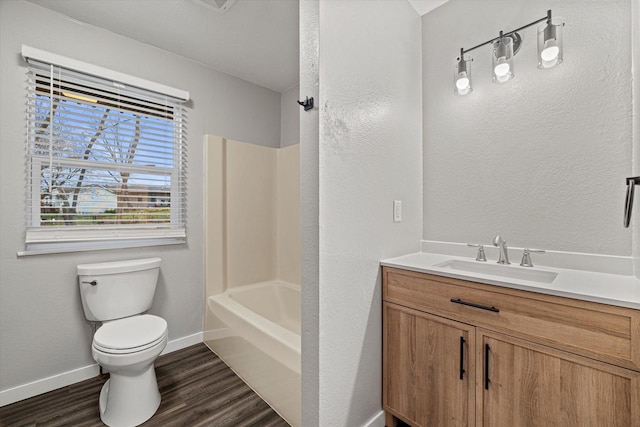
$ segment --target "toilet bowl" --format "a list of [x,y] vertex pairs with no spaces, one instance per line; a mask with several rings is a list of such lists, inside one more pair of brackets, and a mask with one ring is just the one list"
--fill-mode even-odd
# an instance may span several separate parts
[[166,346],[168,338],[167,322],[160,317],[143,313],[150,308],[155,291],[161,262],[159,258],[146,259],[79,265],[77,269],[84,312],[87,320],[104,322],[94,335],[91,350],[94,360],[110,373],[110,379],[103,385],[99,398],[100,418],[108,427],[133,427],[141,424],[153,416],[160,404],[161,398],[155,374],[154,362]]
[[106,425],[114,427],[139,425],[150,418],[156,411],[160,404],[160,396],[155,375],[154,362],[166,346],[168,333],[166,320],[156,316],[145,314],[107,322],[95,334],[92,346],[92,357],[110,373],[110,378],[104,385],[101,391],[99,401],[101,419]]

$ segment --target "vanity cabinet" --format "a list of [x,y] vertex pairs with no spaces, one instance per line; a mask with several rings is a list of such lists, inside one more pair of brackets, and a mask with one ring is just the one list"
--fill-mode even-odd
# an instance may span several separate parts
[[385,407],[420,426],[434,425],[451,426],[473,426],[475,417],[475,383],[474,354],[475,332],[472,326],[423,313],[393,304],[384,303],[384,341],[386,361],[383,374],[385,379],[384,395]]
[[394,426],[398,418],[414,426],[622,426],[640,426],[640,311],[631,309],[553,296],[384,267],[383,272],[383,405],[387,415],[387,427]]
[[484,426],[635,426],[640,425],[640,388],[640,373],[544,346],[538,345],[506,335],[478,329],[479,342],[477,357],[483,361],[483,369],[478,371],[477,392],[482,400],[478,402],[478,426]]

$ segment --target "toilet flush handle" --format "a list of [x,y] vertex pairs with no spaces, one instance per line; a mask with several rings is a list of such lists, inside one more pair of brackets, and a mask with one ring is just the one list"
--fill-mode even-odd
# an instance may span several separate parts
[[95,280],[91,281],[82,281],[82,283],[86,283],[92,285],[92,286],[96,286],[97,285],[97,281]]

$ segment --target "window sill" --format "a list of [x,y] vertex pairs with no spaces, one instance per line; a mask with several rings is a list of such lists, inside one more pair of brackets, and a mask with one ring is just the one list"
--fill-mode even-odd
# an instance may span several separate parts
[[18,257],[32,256],[54,254],[106,250],[119,249],[149,247],[156,246],[179,245],[187,244],[185,238],[166,238],[164,239],[132,240],[127,240],[103,242],[71,242],[47,244],[30,244],[26,250],[17,252]]

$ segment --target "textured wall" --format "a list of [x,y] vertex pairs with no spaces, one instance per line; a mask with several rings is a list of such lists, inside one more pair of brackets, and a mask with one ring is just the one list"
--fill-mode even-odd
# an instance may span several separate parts
[[[418,251],[422,217],[421,102],[421,79],[420,18],[407,1],[367,0],[338,1],[321,0],[319,5],[320,111],[319,177],[319,326],[319,426],[361,426],[372,418],[381,415],[381,306],[380,259]],[[392,223],[392,200],[403,200],[403,223]]]
[[[160,256],[164,260],[152,312],[168,320],[170,340],[202,332],[203,276],[202,136],[206,133],[221,134],[233,138],[278,147],[280,142],[280,94],[246,82],[104,30],[75,22],[33,4],[14,0],[1,0],[0,9],[0,146],[0,250],[0,389],[5,389],[92,364],[90,351],[91,331],[82,311],[75,270],[76,264],[142,257]],[[16,252],[24,249],[24,175],[25,101],[26,73],[19,54],[22,43],[190,91],[192,100],[188,105],[188,147],[190,154],[188,169],[189,194],[187,223],[188,245],[16,258]]]
[[[633,105],[634,123],[633,172],[634,176],[640,176],[640,36],[640,2],[632,2],[632,30],[631,35],[633,51],[633,77],[634,85],[633,89],[634,93]],[[636,193],[634,220],[632,232],[633,232],[633,248],[635,275],[640,279],[640,198],[639,193]]]
[[[632,170],[631,10],[631,1],[481,1],[452,0],[423,17],[424,169],[424,240],[489,243],[496,233],[503,235],[510,245],[568,251],[630,256],[632,249],[632,233],[621,226],[624,194],[624,179]],[[545,15],[548,8],[564,19],[564,64],[549,70],[537,70],[536,29],[522,30],[523,46],[515,58],[515,79],[500,86],[491,82],[491,63],[489,46],[473,51],[474,92],[466,97],[453,96],[453,62],[460,48],[473,46],[497,35],[500,29],[511,30]]]
[[[319,426],[319,256],[319,122],[319,106],[311,110],[299,113],[300,123],[300,163],[301,255],[301,306],[302,312],[301,349],[302,425],[309,427]],[[300,95],[318,98],[319,88],[319,0],[300,2]]]

